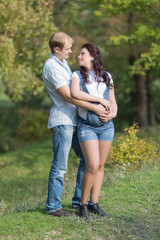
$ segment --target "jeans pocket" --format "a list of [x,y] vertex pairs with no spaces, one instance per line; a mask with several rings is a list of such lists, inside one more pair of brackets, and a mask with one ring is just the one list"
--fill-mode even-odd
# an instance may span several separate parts
[[105,127],[110,128],[114,128],[114,124],[112,120],[113,119],[109,120],[109,121],[105,123]]

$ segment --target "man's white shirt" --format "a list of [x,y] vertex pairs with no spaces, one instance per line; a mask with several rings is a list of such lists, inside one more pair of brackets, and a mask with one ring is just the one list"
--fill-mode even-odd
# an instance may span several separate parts
[[51,108],[48,123],[48,128],[53,128],[54,126],[61,125],[71,125],[76,126],[77,124],[77,107],[70,103],[66,102],[66,100],[58,93],[57,89],[66,85],[70,87],[72,75],[72,72],[66,60],[62,62],[51,53],[49,59],[45,62],[43,70],[43,80],[47,91],[53,103],[53,107]]

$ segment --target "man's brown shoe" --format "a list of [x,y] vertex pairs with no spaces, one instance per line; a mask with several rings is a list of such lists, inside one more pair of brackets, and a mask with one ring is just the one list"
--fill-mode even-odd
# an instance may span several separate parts
[[51,216],[62,217],[67,217],[73,214],[74,213],[69,212],[62,208],[54,212],[52,212],[46,213]]

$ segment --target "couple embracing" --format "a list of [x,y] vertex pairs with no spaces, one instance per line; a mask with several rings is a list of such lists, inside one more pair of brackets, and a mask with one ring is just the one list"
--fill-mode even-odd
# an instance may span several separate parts
[[114,93],[114,85],[111,74],[104,70],[100,54],[100,49],[93,44],[89,43],[84,44],[81,49],[78,58],[80,69],[72,74],[72,72],[66,60],[72,51],[73,39],[63,32],[57,32],[50,37],[49,44],[51,51],[50,57],[44,65],[43,72],[43,80],[47,91],[54,105],[51,109],[48,122],[48,128],[52,130],[53,151],[54,155],[49,175],[48,188],[48,195],[46,205],[46,213],[51,216],[69,216],[73,214],[62,208],[61,201],[61,196],[63,191],[64,179],[64,175],[67,170],[67,164],[69,152],[71,147],[80,159],[77,175],[75,192],[72,201],[72,208],[79,208],[79,216],[85,219],[90,219],[90,212],[103,216],[108,216],[101,208],[98,203],[99,196],[103,179],[104,167],[112,142],[114,134],[114,125],[112,120],[117,114],[117,106]]

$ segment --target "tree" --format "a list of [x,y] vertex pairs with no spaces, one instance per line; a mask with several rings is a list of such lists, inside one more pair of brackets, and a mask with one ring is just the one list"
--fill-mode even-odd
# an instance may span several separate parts
[[49,53],[48,40],[52,33],[58,29],[55,26],[53,19],[53,10],[54,2],[51,0],[20,0],[22,1],[14,0],[2,0],[0,3],[0,20],[1,24],[0,29],[0,53],[1,51],[0,60],[0,86],[1,90],[8,94],[10,98],[14,101],[19,101],[23,100],[28,93],[37,94],[42,92],[43,88],[43,84],[41,80],[42,70],[43,65]]
[[130,72],[134,79],[136,83],[137,102],[138,114],[139,123],[141,126],[148,125],[148,119],[150,125],[155,124],[155,118],[156,114],[154,110],[153,98],[151,93],[152,89],[152,84],[156,75],[159,77],[158,70],[159,72],[160,62],[159,60],[160,56],[160,28],[159,24],[160,10],[160,4],[158,0],[149,1],[145,0],[102,0],[98,1],[94,0],[89,3],[89,1],[79,1],[85,3],[90,4],[96,8],[98,12],[102,17],[107,14],[109,16],[115,16],[119,19],[121,15],[126,16],[126,22],[127,24],[125,29],[118,31],[118,28],[116,36],[111,36],[110,41],[113,45],[122,48],[128,48],[128,59],[130,66]]

